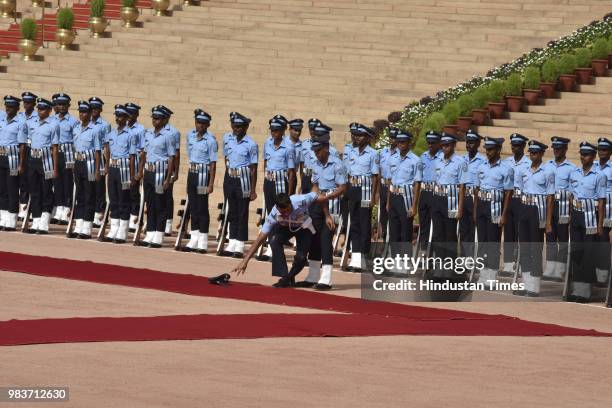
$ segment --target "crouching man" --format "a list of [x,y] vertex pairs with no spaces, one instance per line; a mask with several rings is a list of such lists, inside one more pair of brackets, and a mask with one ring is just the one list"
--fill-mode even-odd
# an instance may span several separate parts
[[[272,286],[279,287],[290,287],[295,285],[295,276],[303,269],[307,262],[307,256],[315,230],[309,212],[309,208],[312,203],[316,203],[322,206],[326,215],[326,223],[329,228],[333,228],[333,220],[326,209],[327,197],[314,192],[303,195],[289,195],[285,193],[278,194],[275,201],[275,205],[268,216],[258,236],[238,266],[231,271],[239,275],[245,272],[249,261],[254,255],[261,244],[269,237],[269,241],[272,252],[272,275],[281,278]],[[284,252],[284,245],[292,237],[296,237],[296,251],[292,266],[289,271]]]

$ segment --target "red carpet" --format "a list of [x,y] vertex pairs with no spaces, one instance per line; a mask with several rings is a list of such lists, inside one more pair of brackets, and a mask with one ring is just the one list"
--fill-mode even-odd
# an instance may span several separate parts
[[54,343],[122,341],[224,339],[236,338],[241,339],[275,337],[334,337],[400,335],[519,336],[582,336],[595,334],[589,331],[517,320],[476,320],[468,322],[460,320],[437,321],[409,319],[376,315],[290,314],[239,314],[235,315],[189,315],[149,317],[44,319],[38,320],[13,320],[0,323],[0,346]]
[[174,292],[192,295],[235,299],[340,312],[349,314],[272,314],[171,316],[148,317],[48,319],[0,322],[0,345],[11,345],[68,342],[169,340],[278,337],[408,335],[580,336],[612,336],[592,330],[583,330],[554,325],[524,321],[517,318],[500,315],[490,315],[382,302],[374,302],[317,292],[273,288],[255,284],[233,283],[228,287],[210,285],[205,277],[104,264],[0,252],[0,269],[37,275]]

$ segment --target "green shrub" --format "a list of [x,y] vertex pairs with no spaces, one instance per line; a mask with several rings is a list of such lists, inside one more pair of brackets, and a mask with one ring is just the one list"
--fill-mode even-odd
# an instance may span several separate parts
[[503,98],[506,94],[506,86],[504,80],[494,80],[489,85],[489,91],[491,98],[490,102],[496,102],[498,103],[503,101]]
[[523,74],[523,87],[526,89],[535,90],[539,89],[539,85],[541,79],[540,68],[533,66],[526,68]]
[[59,29],[72,30],[74,22],[74,14],[72,8],[61,8],[57,13],[57,25]]
[[451,125],[455,123],[460,114],[460,108],[457,102],[453,101],[446,104],[442,109],[442,114],[445,120],[445,124]]
[[104,0],[92,0],[91,5],[90,12],[90,16],[94,18],[99,18],[104,16],[105,2]]
[[592,53],[590,49],[586,48],[579,48],[575,50],[575,55],[576,63],[578,68],[590,68],[591,66],[592,57]]
[[519,73],[513,73],[507,78],[506,83],[506,95],[511,96],[522,96],[522,79]]
[[427,143],[424,135],[421,135],[417,140],[413,148],[413,152],[418,155],[419,155],[424,152],[428,149],[428,145]]
[[126,7],[135,8],[136,0],[121,0],[121,3],[122,7]]
[[457,103],[459,107],[460,116],[471,116],[471,111],[475,108],[475,104],[473,96],[469,94],[464,94],[457,99]]
[[559,71],[561,75],[573,75],[575,70],[577,67],[576,57],[571,54],[563,54],[559,59],[558,65],[559,67]]
[[560,74],[559,69],[558,62],[555,60],[547,60],[542,66],[542,78],[543,82],[548,83],[552,83],[556,82]]
[[602,60],[608,59],[608,55],[610,51],[609,42],[604,38],[599,38],[592,44],[592,53],[593,59]]
[[28,40],[34,40],[36,39],[37,27],[35,20],[30,18],[24,18],[21,22],[21,27],[20,25],[21,30],[22,38]]
[[486,108],[488,103],[491,99],[491,95],[487,86],[479,86],[473,93],[474,109],[482,109]]

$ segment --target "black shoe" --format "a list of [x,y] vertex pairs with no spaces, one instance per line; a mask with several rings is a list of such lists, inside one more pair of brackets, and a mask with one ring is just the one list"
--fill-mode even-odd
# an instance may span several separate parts
[[99,239],[100,242],[104,242],[108,243],[113,242],[113,239],[105,236]]
[[113,243],[118,244],[123,244],[127,242],[124,240],[119,239],[115,239],[114,238]]
[[136,230],[135,228],[129,228],[129,232],[133,233],[137,231]]
[[257,260],[262,261],[269,261],[271,260],[269,256],[267,255],[263,255],[256,257]]
[[4,231],[4,227],[2,226],[0,226],[0,231]]
[[32,228],[28,228],[27,231],[28,234],[36,234],[37,232],[37,230]]
[[16,228],[10,227],[3,227],[3,231],[8,232],[12,232],[16,231]]
[[48,231],[42,230],[38,230],[37,229],[36,234],[41,235],[47,235],[48,233]]
[[164,236],[167,237],[171,237],[172,235],[172,233],[164,233]]
[[232,257],[234,253],[226,250],[222,250],[218,252],[217,253],[218,256],[227,257]]
[[525,296],[528,297],[533,297],[531,298],[539,297],[540,295],[539,293],[528,291],[526,291]]
[[514,290],[512,293],[513,295],[518,296],[526,296],[527,292],[526,290]]
[[316,284],[316,282],[303,281],[298,281],[300,282],[296,282],[294,286],[296,287],[303,288],[311,288],[315,286]]
[[232,255],[233,258],[240,258],[240,259],[244,257],[243,253],[237,252],[233,252]]
[[581,303],[585,304],[590,302],[590,299],[580,296],[572,295],[568,295],[567,297],[567,301],[570,302]]
[[161,244],[157,244],[151,243],[150,245],[149,243],[149,248],[152,248],[157,249],[162,248],[162,245]]
[[332,289],[332,286],[330,285],[318,283],[314,286],[315,291],[316,290],[323,291],[327,291]]
[[71,232],[67,234],[67,237],[71,239],[77,238],[78,236],[78,234],[73,232]]
[[91,239],[91,235],[82,234],[78,234],[78,239],[85,239],[83,240]]
[[200,249],[196,250],[198,252],[196,253],[204,254],[208,253],[207,249]]
[[66,226],[68,225],[68,221],[60,220],[57,224],[61,225]]
[[282,288],[292,287],[296,284],[294,283],[292,283],[291,279],[286,277],[282,277],[284,278],[280,278],[279,281],[272,285],[273,287]]
[[141,240],[141,241],[138,242],[137,246],[145,247],[149,247],[149,243]]
[[50,223],[51,224],[59,224],[60,221],[56,218],[51,218]]
[[194,249],[192,248],[190,248],[186,246],[182,247],[181,248],[181,252],[194,252]]

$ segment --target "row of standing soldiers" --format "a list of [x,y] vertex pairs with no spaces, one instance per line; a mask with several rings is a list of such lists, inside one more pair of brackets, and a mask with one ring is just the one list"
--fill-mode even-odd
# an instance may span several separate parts
[[[318,235],[310,246],[301,250],[308,255],[309,273],[301,286],[331,287],[332,239],[334,228],[326,224],[327,215],[336,223],[350,217],[348,236],[351,256],[348,269],[361,270],[370,251],[373,207],[379,201],[379,235],[391,242],[412,242],[414,217],[419,216],[418,240],[421,251],[430,246],[436,255],[458,256],[445,244],[460,241],[462,255],[470,254],[475,243],[497,243],[494,250],[479,244],[479,255],[487,250],[486,267],[479,271],[482,282],[495,280],[503,253],[502,273],[512,270],[518,258],[527,296],[539,294],[541,277],[560,280],[565,273],[569,242],[607,242],[611,224],[612,164],[608,164],[612,143],[603,137],[596,146],[585,142],[580,144],[581,166],[576,167],[566,159],[569,139],[552,137],[553,160],[541,161],[547,146],[518,134],[511,135],[512,156],[501,160],[502,138],[483,138],[471,130],[466,137],[466,155],[455,154],[457,139],[450,134],[427,133],[428,150],[419,157],[410,151],[413,135],[391,127],[390,145],[377,152],[370,144],[375,131],[356,122],[350,125],[351,139],[340,154],[330,142],[331,128],[317,119],[308,120],[310,139],[300,140],[304,122],[300,119],[288,120],[279,114],[270,120],[270,137],[264,142],[264,205],[266,214],[271,213],[277,194],[301,192],[317,191],[328,196],[329,213],[313,209],[313,226]],[[78,103],[79,119],[70,115],[71,97],[60,92],[48,100],[24,91],[21,99],[9,95],[4,98],[6,110],[0,116],[0,229],[15,230],[20,206],[29,201],[33,222],[28,232],[46,234],[52,221],[66,225],[70,213],[75,222],[69,237],[91,238],[92,227],[100,224],[106,207],[109,213],[110,229],[103,240],[124,243],[129,229],[136,229],[141,202],[147,203],[146,235],[139,244],[159,248],[172,228],[173,184],[178,179],[180,162],[180,132],[168,123],[173,111],[160,104],[151,110],[152,128],[147,129],[138,122],[140,107],[133,103],[114,106],[115,128],[101,118],[103,101],[96,97]],[[251,120],[238,112],[230,113],[231,132],[224,134],[221,147],[226,167],[223,186],[230,240],[220,253],[241,258],[248,235],[249,203],[256,199],[259,147],[247,133]],[[217,139],[208,130],[212,116],[199,108],[194,113],[195,127],[188,134],[186,144],[188,163],[187,195],[190,203],[191,237],[184,250],[206,252],[210,220],[208,197],[213,191],[218,149]],[[578,301],[589,301],[592,283],[604,283],[609,276],[609,245],[584,245],[572,258],[572,291],[568,298]],[[277,261],[272,271],[281,278],[288,268]],[[546,234],[546,264],[542,267],[542,249]],[[486,156],[478,152],[483,139]],[[503,251],[498,248],[503,234]],[[528,144],[529,158],[524,154]]]

